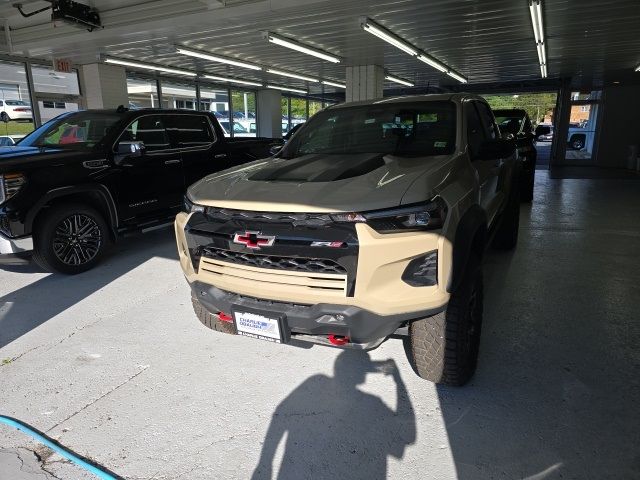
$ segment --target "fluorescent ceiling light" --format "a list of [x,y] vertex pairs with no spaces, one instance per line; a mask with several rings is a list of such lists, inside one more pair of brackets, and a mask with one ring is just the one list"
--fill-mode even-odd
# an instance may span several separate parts
[[180,54],[212,61],[236,66],[256,70],[261,70],[262,68],[260,66],[219,56],[210,54],[203,52],[192,50],[186,49],[181,47],[177,47],[175,51]]
[[339,88],[346,89],[346,85],[331,81],[327,81],[323,80],[322,83],[322,84],[332,86]]
[[541,70],[541,76],[546,79],[547,75],[547,62],[542,10],[542,0],[529,0],[529,7],[534,37],[536,44],[537,53]]
[[104,63],[116,64],[125,66],[129,66],[135,68],[145,69],[175,74],[189,76],[197,76],[197,73],[184,70],[178,69],[169,68],[155,65],[123,60],[111,58],[106,58]]
[[267,87],[265,88],[271,89],[275,89],[283,91],[293,92],[296,93],[305,94],[305,96],[308,92],[304,90],[296,89],[287,87],[283,87],[269,84],[265,86]]
[[261,87],[264,85],[262,83],[250,81],[236,79],[232,78],[216,76],[206,74],[202,77],[208,79],[218,81],[227,82],[259,87]]
[[319,58],[334,63],[340,63],[340,58],[323,51],[285,38],[267,31],[263,34],[269,42]]
[[285,71],[274,69],[267,69],[267,72],[273,74],[302,80],[312,82],[318,83],[319,79],[302,75],[291,73]]
[[460,75],[453,71],[447,71],[446,74],[464,84],[469,82],[468,81],[465,77],[464,77]]
[[418,50],[388,30],[365,17],[361,22],[361,26],[365,31],[374,35],[392,45],[409,54],[414,56],[418,55]]
[[444,73],[448,70],[447,66],[429,56],[424,54],[420,54],[417,58],[421,61]]
[[386,74],[385,79],[389,81],[407,86],[412,87],[414,86],[414,84],[408,81],[393,75],[387,75]]

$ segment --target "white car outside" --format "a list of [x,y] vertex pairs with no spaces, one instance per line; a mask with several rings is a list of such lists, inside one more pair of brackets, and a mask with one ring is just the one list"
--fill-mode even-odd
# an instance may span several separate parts
[[21,100],[16,100],[6,99],[4,100],[0,100],[0,120],[7,122],[13,120],[26,120],[31,121],[33,117],[31,106],[29,103]]

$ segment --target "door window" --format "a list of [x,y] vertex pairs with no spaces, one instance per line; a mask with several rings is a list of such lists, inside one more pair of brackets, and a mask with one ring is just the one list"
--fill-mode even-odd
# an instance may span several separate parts
[[147,115],[139,118],[133,121],[126,129],[121,136],[119,142],[128,141],[136,141],[143,142],[145,146],[145,150],[149,152],[161,150],[165,150],[171,148],[170,142],[164,125],[163,118],[158,115]]
[[204,115],[173,115],[167,117],[167,130],[174,143],[180,148],[206,147],[212,144],[215,140],[209,119]]
[[482,144],[485,142],[486,138],[483,126],[477,111],[474,106],[474,102],[467,102],[465,105],[465,114],[467,126],[467,132],[470,154],[472,160],[477,157]]

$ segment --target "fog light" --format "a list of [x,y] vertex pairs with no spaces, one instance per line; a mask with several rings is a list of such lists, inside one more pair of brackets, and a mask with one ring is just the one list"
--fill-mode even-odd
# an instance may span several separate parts
[[437,267],[438,259],[437,250],[428,253],[411,261],[406,268],[402,276],[402,280],[409,285],[416,287],[437,285]]

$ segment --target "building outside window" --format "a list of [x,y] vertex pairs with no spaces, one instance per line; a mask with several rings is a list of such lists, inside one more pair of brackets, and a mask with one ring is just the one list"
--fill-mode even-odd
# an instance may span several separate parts
[[145,79],[129,74],[127,76],[127,88],[128,92],[129,108],[135,109],[140,108],[159,108],[160,106],[158,98],[157,84],[155,79]]
[[200,110],[210,112],[214,114],[223,129],[225,136],[230,136],[231,124],[229,114],[229,90],[206,85],[202,85],[200,89],[201,105]]
[[233,128],[233,136],[238,137],[257,137],[256,98],[255,92],[232,90],[232,100],[233,112],[232,116]]
[[298,124],[306,122],[307,118],[307,100],[300,98],[293,98],[293,96],[290,100],[291,120],[291,128]]
[[[32,107],[26,75],[25,65],[20,63],[0,62],[0,121],[0,140],[5,141],[9,137],[18,139],[30,132],[34,129]],[[12,105],[12,103],[17,103],[20,105]]]
[[[32,65],[32,73],[35,93],[37,98],[37,105],[39,110],[41,122],[44,123],[53,118],[65,112],[71,111],[75,111],[79,110],[80,92],[78,76],[76,69],[69,73],[55,71],[52,67]],[[50,106],[53,102],[53,108],[45,106],[45,102]]]
[[311,117],[323,109],[323,104],[321,103],[323,102],[310,100],[308,103],[309,103],[309,117]]

